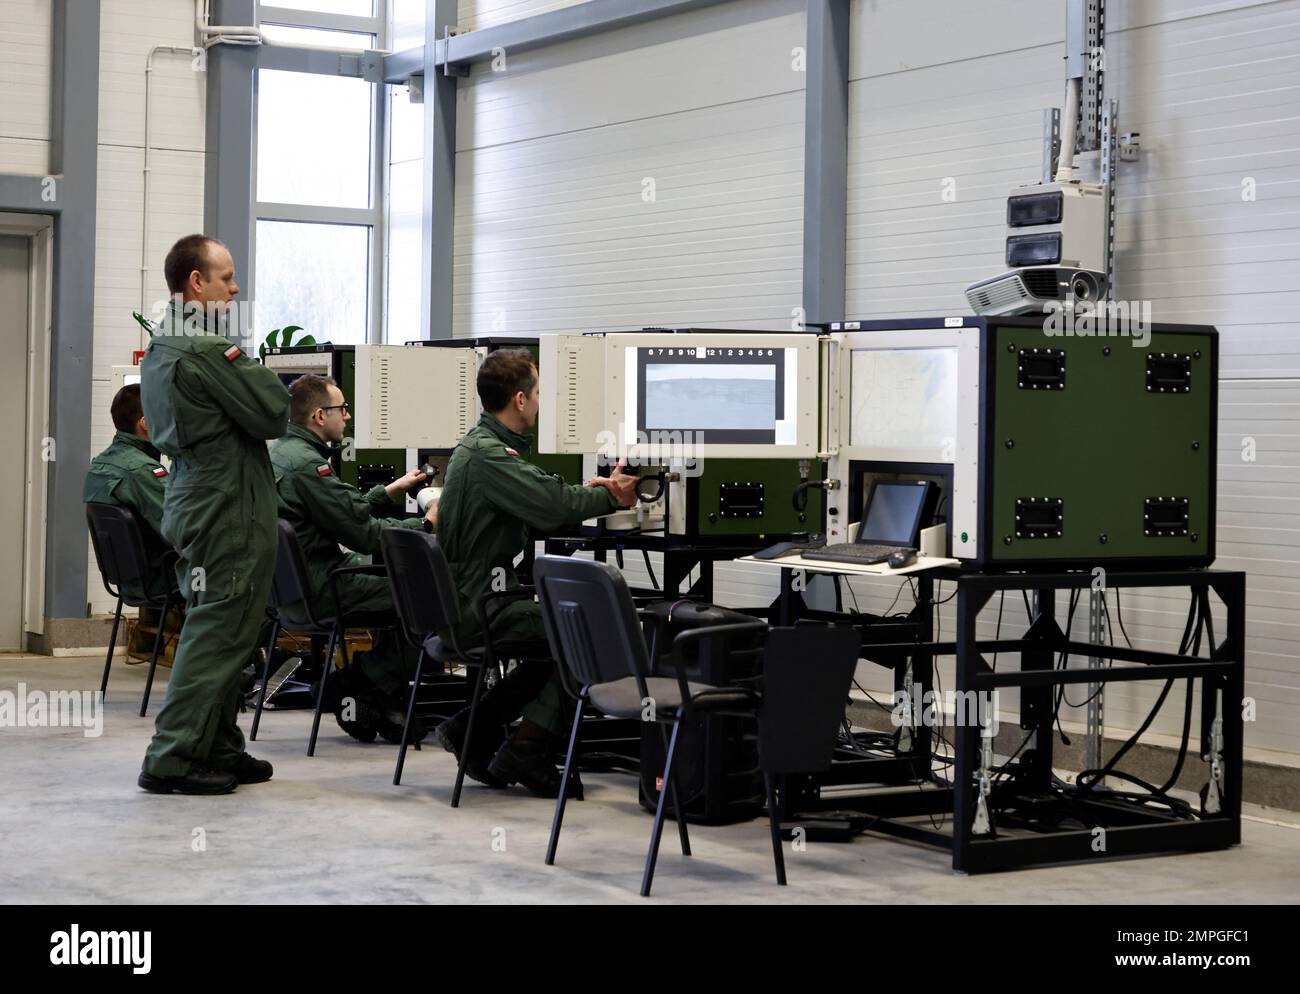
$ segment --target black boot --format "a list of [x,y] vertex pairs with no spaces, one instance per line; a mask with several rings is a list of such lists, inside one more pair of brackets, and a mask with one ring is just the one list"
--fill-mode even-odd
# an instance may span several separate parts
[[[484,715],[482,707],[476,716],[474,742],[467,759],[465,769],[466,775],[477,782],[496,789],[509,786],[489,771],[489,761],[500,739],[499,726]],[[434,731],[434,741],[445,750],[454,754],[458,763],[465,746],[465,735],[469,720],[469,709],[467,708],[440,723]]]
[[139,774],[138,785],[150,793],[163,794],[217,795],[230,793],[236,790],[240,782],[233,773],[214,770],[202,764],[196,764],[184,776],[162,777],[153,775],[143,771]]
[[269,781],[273,775],[273,768],[270,762],[254,758],[248,752],[243,752],[236,760],[229,764],[221,767],[221,772],[233,774],[240,785],[253,784]]
[[[330,707],[340,728],[353,738],[364,743],[372,743],[377,735],[378,717],[363,688],[359,686],[352,671],[348,669],[341,669],[331,674],[326,689],[326,706]],[[313,694],[317,693],[317,685],[313,685]]]
[[[510,739],[498,750],[488,767],[490,773],[508,784],[518,783],[535,796],[554,799],[558,796],[563,777],[562,769],[557,768],[554,758],[557,738],[526,719]],[[583,790],[580,778],[575,767],[572,774],[568,795],[570,799],[583,800]]]

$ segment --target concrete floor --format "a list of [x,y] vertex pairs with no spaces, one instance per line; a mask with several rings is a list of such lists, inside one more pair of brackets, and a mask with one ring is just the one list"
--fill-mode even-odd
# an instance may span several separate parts
[[[327,718],[316,758],[304,756],[310,714],[299,712],[268,713],[252,752],[275,763],[275,779],[216,798],[147,795],[134,784],[153,721],[136,717],[145,667],[124,665],[115,661],[102,737],[87,738],[76,728],[0,728],[1,835],[7,856],[0,868],[0,901],[67,903],[151,902],[362,903],[603,903],[640,901],[636,893],[651,820],[638,809],[632,779],[615,775],[585,777],[587,801],[570,805],[555,868],[542,863],[553,804],[521,793],[468,786],[459,811],[447,806],[455,767],[451,756],[435,748],[409,754],[403,787],[391,785],[394,748],[352,742]],[[778,889],[773,878],[766,820],[722,827],[691,827],[694,857],[681,857],[670,824],[666,828],[653,897],[660,902],[940,903],[1291,903],[1300,879],[1300,825],[1295,815],[1254,809],[1244,826],[1244,844],[1235,850],[967,877],[952,873],[946,854],[868,834],[849,844],[818,843],[786,856],[791,886]],[[103,658],[0,656],[0,690],[96,689]],[[151,715],[162,701],[164,688],[157,686]]]

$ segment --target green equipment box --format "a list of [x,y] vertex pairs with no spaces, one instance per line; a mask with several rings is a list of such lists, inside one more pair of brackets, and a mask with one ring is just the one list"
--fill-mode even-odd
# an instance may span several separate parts
[[[686,494],[685,535],[692,539],[769,539],[776,541],[793,533],[821,531],[823,492],[820,486],[799,487],[805,479],[798,460],[736,459],[705,459],[700,476],[687,479]],[[811,471],[815,480],[821,479],[821,462],[813,462]]]
[[841,406],[832,475],[848,473],[849,460],[940,462],[953,466],[949,511],[953,555],[987,569],[1083,568],[1100,565],[1134,568],[1202,567],[1214,562],[1215,546],[1218,333],[1214,327],[1149,323],[1092,324],[1051,313],[1032,317],[972,317],[836,323],[830,326],[839,371],[831,376]]
[[1048,334],[1043,320],[1000,320],[985,327],[981,350],[984,362],[981,432],[981,564],[1005,566],[1104,562],[1134,566],[1207,566],[1215,559],[1215,537],[1218,335],[1213,327],[1150,325],[1146,347],[1135,347],[1133,337],[1065,337]]

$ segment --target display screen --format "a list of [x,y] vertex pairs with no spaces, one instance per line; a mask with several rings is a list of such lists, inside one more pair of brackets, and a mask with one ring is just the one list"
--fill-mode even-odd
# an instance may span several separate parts
[[869,494],[857,541],[863,543],[876,543],[909,546],[914,545],[928,488],[925,482],[907,482],[877,481]]
[[704,346],[670,347],[639,347],[635,351],[635,394],[636,428],[644,433],[683,432],[700,433],[705,444],[795,444],[795,349]]
[[[895,349],[854,349],[851,359],[850,445],[878,450],[933,449],[942,461],[951,461],[952,455],[943,455],[957,436],[958,356],[956,347],[938,347]],[[872,458],[898,458],[889,453]]]

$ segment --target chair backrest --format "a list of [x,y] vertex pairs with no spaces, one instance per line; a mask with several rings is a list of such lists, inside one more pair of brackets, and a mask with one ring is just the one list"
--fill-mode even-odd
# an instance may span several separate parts
[[630,593],[621,573],[606,563],[559,556],[541,556],[535,562],[533,572],[549,644],[554,657],[584,686],[610,682],[632,676],[648,676],[650,672],[648,652]]
[[311,602],[311,585],[304,555],[295,530],[289,522],[282,518],[277,520],[277,553],[270,598],[271,606],[277,609],[301,603],[306,607],[308,618],[315,624],[314,606]]
[[139,525],[133,513],[125,507],[89,501],[86,505],[87,522],[98,566],[109,593],[117,596],[127,585],[145,582],[148,574],[148,562]]
[[461,619],[456,588],[448,561],[436,538],[420,530],[401,528],[386,528],[381,533],[381,547],[396,612],[408,640],[418,646],[428,636],[453,628]]
[[808,625],[792,628],[772,628],[767,638],[763,667],[763,699],[759,729],[759,766],[770,774],[819,772],[830,766],[860,649],[860,634],[852,628]]

